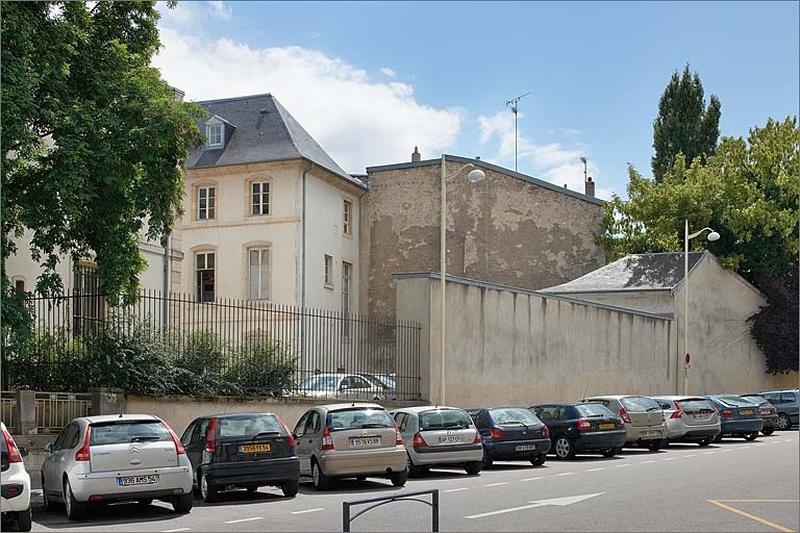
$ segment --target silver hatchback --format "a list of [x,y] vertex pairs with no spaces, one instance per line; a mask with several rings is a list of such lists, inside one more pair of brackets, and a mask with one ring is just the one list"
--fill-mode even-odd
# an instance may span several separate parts
[[192,507],[192,469],[183,446],[171,428],[159,418],[151,415],[120,414],[77,418],[65,427],[54,442],[47,445],[48,454],[41,468],[42,485],[45,508],[55,501],[63,502],[68,519],[79,519],[90,505],[124,501],[150,503],[154,498],[170,502],[177,513],[188,513]]
[[702,397],[682,396],[660,396],[653,398],[663,409],[667,424],[669,442],[694,442],[702,446],[710,445],[721,432],[720,420],[716,410],[709,401]]

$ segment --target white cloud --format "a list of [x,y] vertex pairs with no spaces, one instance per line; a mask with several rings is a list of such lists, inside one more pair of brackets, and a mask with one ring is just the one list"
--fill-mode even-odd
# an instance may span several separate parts
[[394,78],[397,76],[396,72],[392,69],[388,67],[383,67],[382,69],[381,67],[381,72],[386,76],[390,78]]
[[[587,155],[585,147],[576,141],[569,145],[558,142],[543,144],[535,143],[520,130],[518,136],[518,158],[520,163],[529,163],[533,168],[533,175],[560,186],[566,185],[570,190],[584,192],[584,183],[583,164],[579,157]],[[495,158],[499,164],[513,168],[514,158],[514,115],[508,111],[502,111],[490,116],[479,116],[478,121],[480,129],[480,143],[485,146],[492,141],[497,141],[497,150]],[[596,196],[606,199],[610,199],[612,192],[609,188],[596,189]],[[590,176],[597,177],[601,170],[589,159],[588,171]],[[559,133],[567,133],[567,137],[575,138],[578,134],[578,130],[563,128]],[[521,112],[519,118],[525,118]]]
[[365,166],[409,160],[413,147],[418,145],[424,156],[431,156],[452,145],[459,133],[462,122],[462,111],[455,108],[437,108],[420,103],[415,98],[413,86],[395,81],[383,83],[371,80],[366,71],[343,60],[312,49],[296,46],[276,47],[259,49],[228,38],[211,41],[178,28],[167,19],[160,27],[162,47],[153,64],[160,68],[164,79],[172,85],[185,91],[188,99],[199,100],[270,92],[286,107],[321,145],[349,172],[362,172]]
[[161,26],[167,25],[174,28],[191,28],[196,31],[202,23],[212,21],[216,19],[230,20],[232,13],[230,6],[221,0],[214,0],[206,2],[198,2],[180,1],[171,9],[165,1],[158,1],[157,8],[161,16]]
[[225,20],[229,20],[231,17],[231,8],[227,5],[221,0],[212,0],[210,3],[210,8],[212,13],[216,16]]

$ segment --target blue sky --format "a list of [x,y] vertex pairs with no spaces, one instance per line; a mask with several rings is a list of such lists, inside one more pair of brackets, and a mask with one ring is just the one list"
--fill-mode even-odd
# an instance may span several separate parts
[[688,63],[700,73],[707,95],[717,94],[722,102],[722,134],[744,136],[751,126],[798,113],[800,18],[797,2],[623,3],[604,2],[542,3],[473,2],[469,3],[337,3],[181,2],[176,10],[161,9],[162,50],[155,62],[167,80],[183,89],[195,100],[271,91],[349,172],[363,172],[365,166],[408,160],[415,143],[427,158],[444,152],[475,156],[513,168],[513,122],[504,101],[530,90],[533,94],[521,102],[519,170],[579,190],[582,182],[580,155],[586,154],[602,195],[625,192],[628,161],[649,175],[653,124],[659,97],[672,72]]

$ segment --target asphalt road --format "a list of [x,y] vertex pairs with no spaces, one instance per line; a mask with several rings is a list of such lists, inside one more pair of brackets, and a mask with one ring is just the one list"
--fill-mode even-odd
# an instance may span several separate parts
[[[400,490],[381,480],[342,481],[335,491],[320,493],[305,483],[296,499],[283,499],[276,490],[264,489],[252,497],[242,492],[227,494],[221,502],[207,506],[197,499],[192,514],[177,517],[166,504],[156,503],[149,506],[118,505],[95,511],[83,522],[69,522],[62,513],[35,511],[33,531],[183,532],[220,531],[342,531],[342,502],[414,491],[440,489],[440,526],[442,531],[795,531],[800,530],[800,439],[797,431],[777,433],[750,443],[736,438],[703,449],[695,445],[675,445],[656,453],[634,448],[611,460],[594,455],[563,462],[551,459],[542,467],[534,468],[528,463],[502,463],[473,477],[458,471],[438,471],[425,478],[412,479]],[[430,508],[417,502],[397,502],[374,509],[353,522],[352,531],[430,531]]]

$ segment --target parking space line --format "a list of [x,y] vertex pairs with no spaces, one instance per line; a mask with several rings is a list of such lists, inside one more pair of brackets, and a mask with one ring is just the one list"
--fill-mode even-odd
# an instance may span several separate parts
[[565,476],[573,475],[575,473],[573,472],[564,472],[566,473],[561,473],[557,474],[558,477]]
[[717,500],[707,500],[707,502],[729,511],[740,515],[784,533],[794,533],[793,530],[772,522],[763,518],[754,515],[738,509],[727,505]]
[[625,464],[616,465],[616,468],[630,467],[632,465],[628,463],[623,463]]
[[673,457],[670,457],[661,459],[663,461],[671,461],[677,459]]
[[542,479],[542,476],[537,476],[539,477],[525,478],[520,481],[529,481],[538,480]]
[[229,521],[224,522],[224,524],[236,524],[240,523],[254,521],[261,520],[264,518],[259,516],[260,517],[254,517],[248,518]]
[[311,509],[299,511],[290,512],[294,515],[310,513],[324,510],[324,508],[313,508],[315,509]]
[[682,456],[685,458],[689,458],[694,457],[697,455],[695,454],[689,454]]
[[705,452],[701,455],[710,455],[715,453],[715,451],[708,451],[706,452]]
[[499,483],[494,483],[483,485],[486,487],[491,487],[498,486],[507,485],[507,482],[497,482]]
[[449,489],[442,492],[449,493],[464,491],[468,490],[468,488],[466,487],[461,487],[463,488],[459,488]]
[[592,472],[605,470],[604,469],[603,467],[600,467],[596,468],[588,469],[587,472]]
[[656,461],[654,460],[646,460],[648,461],[643,461],[642,464],[646,464],[653,463]]
[[191,529],[188,527],[183,527],[185,528],[181,528],[166,530],[162,530],[161,533],[176,533],[185,531],[189,531]]

